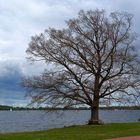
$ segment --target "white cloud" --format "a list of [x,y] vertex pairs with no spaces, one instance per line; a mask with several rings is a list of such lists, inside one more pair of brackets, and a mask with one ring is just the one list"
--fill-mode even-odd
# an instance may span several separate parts
[[28,107],[26,106],[30,103],[30,99],[26,100],[28,99],[9,99],[1,98],[0,101],[0,105],[7,105],[17,107]]

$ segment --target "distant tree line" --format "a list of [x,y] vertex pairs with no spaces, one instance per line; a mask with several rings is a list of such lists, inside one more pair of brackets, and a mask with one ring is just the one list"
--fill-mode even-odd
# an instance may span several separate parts
[[[46,107],[16,107],[4,105],[0,105],[0,110],[12,110],[10,109],[15,110],[90,110],[90,108],[88,107],[79,107],[73,108],[75,107],[64,108],[58,107],[60,108],[56,107],[58,108]],[[98,109],[105,110],[117,110],[115,109],[122,110],[140,110],[140,106],[111,106],[109,107],[101,107]]]

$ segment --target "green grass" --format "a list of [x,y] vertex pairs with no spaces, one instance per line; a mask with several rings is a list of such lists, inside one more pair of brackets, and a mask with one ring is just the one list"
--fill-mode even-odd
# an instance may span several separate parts
[[140,124],[139,122],[137,123],[120,123],[110,124],[95,126],[87,126],[89,125],[83,126],[74,126],[62,128],[53,129],[45,131],[28,132],[22,133],[0,134],[0,140],[101,140],[108,139],[116,137],[132,136],[136,136],[140,135]]

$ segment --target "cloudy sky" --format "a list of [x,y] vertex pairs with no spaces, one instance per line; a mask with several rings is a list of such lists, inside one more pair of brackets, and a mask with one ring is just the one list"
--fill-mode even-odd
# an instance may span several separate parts
[[134,14],[134,20],[133,29],[140,35],[140,10],[139,6],[140,4],[140,0],[81,0],[0,0],[0,104],[12,105],[17,106],[25,106],[29,100],[25,98],[25,91],[21,88],[19,84],[23,75],[28,75],[32,73],[36,74],[41,71],[43,66],[40,63],[32,65],[26,59],[27,56],[25,52],[27,48],[30,41],[31,36],[42,32],[49,27],[61,28],[65,27],[65,21],[76,16],[79,10],[83,9],[86,10],[93,9],[91,10],[98,9],[104,9],[108,12],[117,11],[126,11],[130,13]]

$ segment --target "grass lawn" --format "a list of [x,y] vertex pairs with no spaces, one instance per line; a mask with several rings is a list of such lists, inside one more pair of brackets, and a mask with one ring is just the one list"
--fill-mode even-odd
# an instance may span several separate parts
[[116,137],[131,136],[136,136],[140,135],[140,123],[138,122],[136,123],[122,123],[108,124],[97,126],[87,126],[89,125],[83,126],[74,126],[62,128],[53,129],[45,131],[28,132],[22,133],[16,133],[4,134],[0,134],[0,140],[102,140]]

